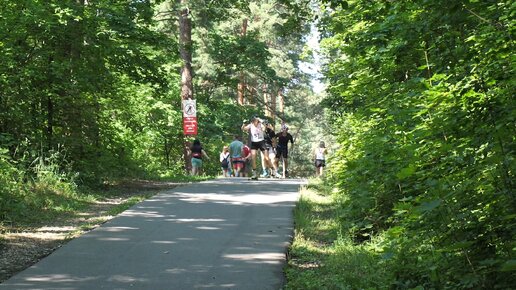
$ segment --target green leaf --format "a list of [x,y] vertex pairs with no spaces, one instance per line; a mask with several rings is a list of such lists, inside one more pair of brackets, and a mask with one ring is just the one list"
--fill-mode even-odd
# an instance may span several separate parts
[[404,179],[409,177],[414,174],[416,170],[416,166],[412,164],[400,170],[396,175],[399,179]]
[[516,260],[515,259],[507,261],[502,265],[500,270],[504,272],[512,271],[516,271]]
[[475,242],[469,241],[465,241],[461,242],[458,242],[451,245],[445,247],[440,250],[442,251],[449,252],[453,252],[471,247],[474,243]]
[[441,204],[441,200],[435,200],[428,202],[424,202],[418,207],[418,211],[423,212],[423,213],[426,212],[430,211],[436,208]]

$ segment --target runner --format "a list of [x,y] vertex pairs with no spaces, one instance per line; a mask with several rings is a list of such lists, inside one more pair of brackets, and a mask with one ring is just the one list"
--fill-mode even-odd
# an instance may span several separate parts
[[[264,177],[270,177],[270,176],[279,178],[281,176],[277,172],[277,168],[275,162],[273,162],[275,159],[275,149],[273,145],[273,141],[275,137],[274,127],[266,120],[264,120],[265,132],[264,138],[265,142],[265,152],[261,155],[262,157],[261,162],[262,160],[262,165],[263,171],[261,176]],[[265,160],[265,156],[268,156],[269,161],[268,162]]]
[[[259,179],[256,171],[256,160],[257,150],[261,150],[260,151],[263,155],[265,150],[264,131],[263,125],[261,119],[255,116],[253,118],[251,123],[242,125],[242,130],[246,131],[250,131],[251,139],[251,155],[253,172],[251,178],[252,179]],[[268,154],[264,156],[265,164],[269,164],[269,158]]]
[[240,177],[241,174],[245,174],[243,170],[245,166],[245,161],[243,155],[243,149],[244,145],[240,140],[240,136],[236,135],[235,134],[234,139],[230,144],[229,146],[229,150],[231,158],[231,162],[233,169],[233,170],[235,177]]
[[279,165],[278,159],[276,158],[277,154],[277,139],[274,135],[274,138],[272,138],[272,148],[270,148],[269,153],[269,158],[271,161],[276,172],[276,173],[274,176],[274,177],[279,178],[283,177],[279,173],[280,170]]
[[284,178],[288,177],[288,142],[290,141],[293,146],[294,142],[293,139],[292,134],[288,133],[288,127],[286,124],[282,124],[280,133],[276,134],[276,136],[278,139],[278,144],[276,152],[276,160],[282,159],[284,161],[282,162],[283,172],[282,177]]
[[318,177],[322,176],[323,172],[323,168],[325,167],[325,155],[327,152],[324,141],[319,142],[319,147],[315,149],[314,156],[314,162],[316,172],[314,176]]

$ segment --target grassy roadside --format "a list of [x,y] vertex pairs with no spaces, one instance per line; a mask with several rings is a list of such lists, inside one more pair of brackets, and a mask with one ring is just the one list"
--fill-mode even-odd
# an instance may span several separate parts
[[164,190],[170,189],[184,183],[201,181],[197,178],[187,179],[177,180],[170,179],[157,181],[134,180],[117,182],[100,189],[89,189],[73,187],[64,182],[58,182],[48,183],[38,182],[24,190],[20,190],[18,195],[12,195],[11,204],[16,205],[8,212],[2,212],[3,217],[0,221],[0,283],[20,271],[30,266],[51,253],[69,240],[95,228],[116,216],[130,207]]
[[289,250],[289,259],[286,269],[287,283],[285,289],[389,289],[389,274],[378,250],[378,246],[382,241],[378,239],[360,244],[353,243],[349,237],[342,236],[340,230],[342,222],[339,218],[341,209],[338,203],[331,193],[332,189],[327,187],[319,180],[311,180],[308,186],[302,190],[300,199],[294,211],[295,227],[295,234],[293,242]]
[[5,195],[0,196],[1,209],[0,220],[0,232],[4,232],[8,229],[14,230],[33,227],[62,220],[73,219],[93,206],[115,200],[123,201],[123,204],[118,204],[111,210],[110,215],[115,215],[164,188],[170,188],[180,184],[205,180],[212,177],[187,177],[165,178],[154,181],[142,180],[122,180],[110,183],[96,189],[81,187],[77,187],[73,183],[54,175],[40,178],[34,182],[24,184],[20,182]]

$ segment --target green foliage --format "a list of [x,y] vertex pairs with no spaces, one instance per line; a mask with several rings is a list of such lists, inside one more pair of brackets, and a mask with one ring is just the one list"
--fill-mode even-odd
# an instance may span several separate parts
[[46,158],[40,157],[32,162],[33,166],[29,169],[31,170],[24,173],[13,165],[11,158],[5,155],[0,155],[0,183],[1,187],[0,204],[1,213],[0,220],[0,224],[8,223],[12,225],[22,221],[31,223],[38,222],[42,222],[54,218],[56,215],[70,213],[87,205],[92,200],[88,194],[80,195],[77,187],[74,181],[74,176],[60,168],[61,154],[57,152]]
[[294,212],[295,223],[296,227],[294,240],[289,250],[289,258],[286,270],[287,282],[285,289],[389,289],[393,280],[392,274],[388,269],[388,265],[377,250],[381,245],[382,241],[378,239],[369,243],[355,245],[348,235],[343,235],[340,228],[341,222],[339,218],[341,210],[339,198],[331,194],[332,188],[324,185],[322,180],[311,180],[307,188],[302,190],[300,199]]
[[514,259],[514,211],[516,204],[514,193],[514,120],[516,106],[514,96],[514,58],[510,57],[514,45],[511,15],[515,6],[509,1],[488,2],[484,1],[455,2],[435,0],[415,3],[411,1],[347,1],[345,6],[329,2],[328,17],[321,22],[324,50],[327,58],[333,60],[325,65],[325,76],[330,83],[328,97],[324,100],[340,144],[332,174],[339,189],[342,211],[342,231],[352,235],[355,242],[367,241],[376,235],[385,235],[383,250],[396,278],[396,288],[407,289],[416,287],[458,289],[480,288],[485,289],[506,288],[515,282],[510,264]]
[[0,220],[4,221],[5,220],[11,219],[11,213],[16,211],[23,207],[22,200],[23,202],[23,192],[21,188],[22,180],[22,175],[18,169],[14,166],[7,155],[7,150],[0,147]]

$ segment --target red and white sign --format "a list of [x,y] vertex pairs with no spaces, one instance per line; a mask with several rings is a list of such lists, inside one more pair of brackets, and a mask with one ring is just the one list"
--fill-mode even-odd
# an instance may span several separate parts
[[183,119],[183,125],[184,135],[197,135],[197,121],[196,117],[186,117],[184,118]]
[[184,135],[197,135],[197,128],[196,107],[196,102],[197,101],[189,99],[191,100],[183,100],[182,104],[183,106],[183,125]]

